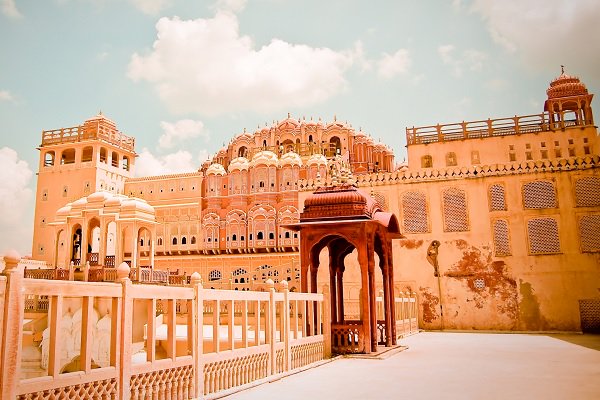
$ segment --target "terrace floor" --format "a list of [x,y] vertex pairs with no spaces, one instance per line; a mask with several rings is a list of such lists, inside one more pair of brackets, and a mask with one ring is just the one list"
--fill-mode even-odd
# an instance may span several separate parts
[[510,334],[425,332],[400,340],[408,349],[382,360],[372,359],[339,358],[325,365],[231,395],[227,399],[235,400],[258,399],[314,400],[321,399],[505,399],[600,399],[600,335],[556,334]]

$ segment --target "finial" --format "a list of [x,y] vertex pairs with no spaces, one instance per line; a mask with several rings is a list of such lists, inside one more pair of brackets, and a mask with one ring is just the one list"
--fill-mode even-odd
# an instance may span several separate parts
[[246,128],[243,128],[243,132],[246,133]]
[[98,115],[103,115],[101,108]]
[[561,74],[564,74],[565,70],[564,72],[564,65],[561,65]]
[[291,115],[289,111],[287,114],[287,118],[291,118]]
[[337,118],[335,114],[334,115],[334,122],[338,121],[337,120]]

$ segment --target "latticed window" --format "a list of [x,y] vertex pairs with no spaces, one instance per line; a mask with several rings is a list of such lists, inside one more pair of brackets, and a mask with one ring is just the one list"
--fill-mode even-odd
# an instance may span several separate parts
[[542,180],[538,180],[527,183],[523,185],[523,199],[524,207],[528,209],[533,209],[556,208],[557,204],[556,192],[552,181]]
[[576,205],[579,207],[589,207],[600,206],[600,177],[590,176],[592,177],[585,177],[577,180],[575,184]]
[[428,219],[425,195],[421,192],[407,192],[402,196],[403,220],[403,228],[406,233],[424,233],[428,232]]
[[489,194],[490,210],[493,211],[503,211],[507,209],[506,205],[505,196],[505,187],[501,184],[495,184],[490,186],[489,190]]
[[600,252],[600,235],[598,234],[600,231],[600,215],[585,215],[580,218],[579,223],[579,230],[581,245],[581,252]]
[[494,221],[493,226],[494,243],[495,251],[495,256],[506,256],[511,254],[510,248],[509,235],[509,228],[508,221],[504,219],[499,219]]
[[220,280],[222,276],[221,273],[221,271],[217,270],[213,270],[209,272],[209,277],[208,275],[209,281],[213,281]]
[[456,188],[451,188],[444,190],[443,195],[444,232],[455,232],[468,231],[468,219],[466,194],[463,190]]
[[527,230],[530,254],[545,254],[560,253],[560,242],[558,230],[558,224],[555,218],[534,218],[527,221]]

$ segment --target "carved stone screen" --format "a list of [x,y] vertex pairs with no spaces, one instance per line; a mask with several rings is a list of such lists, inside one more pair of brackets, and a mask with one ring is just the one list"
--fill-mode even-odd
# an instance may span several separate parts
[[493,226],[494,243],[495,251],[495,256],[506,256],[511,254],[510,248],[509,235],[509,230],[508,221],[504,219],[499,219],[494,221]]
[[421,192],[407,192],[402,197],[403,219],[403,228],[406,233],[425,233],[429,231],[428,224],[427,208],[425,194]]
[[530,254],[549,254],[560,253],[560,241],[558,231],[558,225],[556,219],[552,218],[534,218],[527,221],[527,229]]
[[589,207],[600,206],[600,177],[586,177],[577,180],[575,186],[576,203],[578,207]]
[[468,221],[467,206],[466,194],[463,190],[456,188],[450,188],[443,191],[443,197],[444,232],[456,232],[469,231]]
[[552,181],[543,180],[539,180],[523,184],[523,198],[524,208],[529,209],[557,208],[557,203],[556,192]]
[[502,211],[506,210],[505,193],[505,189],[503,185],[499,184],[495,184],[489,187],[489,193],[490,211]]
[[580,218],[579,223],[579,229],[581,245],[581,252],[600,252],[600,215],[585,215]]

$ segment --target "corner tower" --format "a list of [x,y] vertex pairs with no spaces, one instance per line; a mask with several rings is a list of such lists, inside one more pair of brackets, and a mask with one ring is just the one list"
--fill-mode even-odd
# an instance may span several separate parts
[[594,125],[593,116],[591,105],[593,94],[589,94],[585,84],[582,83],[578,77],[572,76],[565,74],[563,65],[561,68],[561,75],[554,79],[547,90],[547,99],[544,106],[544,111],[548,112],[552,129],[563,129],[566,127],[575,125],[579,126],[588,125]]
[[[42,132],[42,141],[40,147],[40,158],[38,173],[32,254],[33,258],[49,262],[53,262],[53,254],[67,250],[62,248],[72,241],[64,239],[54,240],[54,229],[46,224],[53,220],[57,210],[75,200],[100,190],[116,193],[123,193],[124,183],[127,178],[132,177],[135,158],[134,138],[123,135],[117,128],[114,122],[101,113],[87,120],[82,125]],[[55,242],[58,248],[54,249],[50,248]]]

